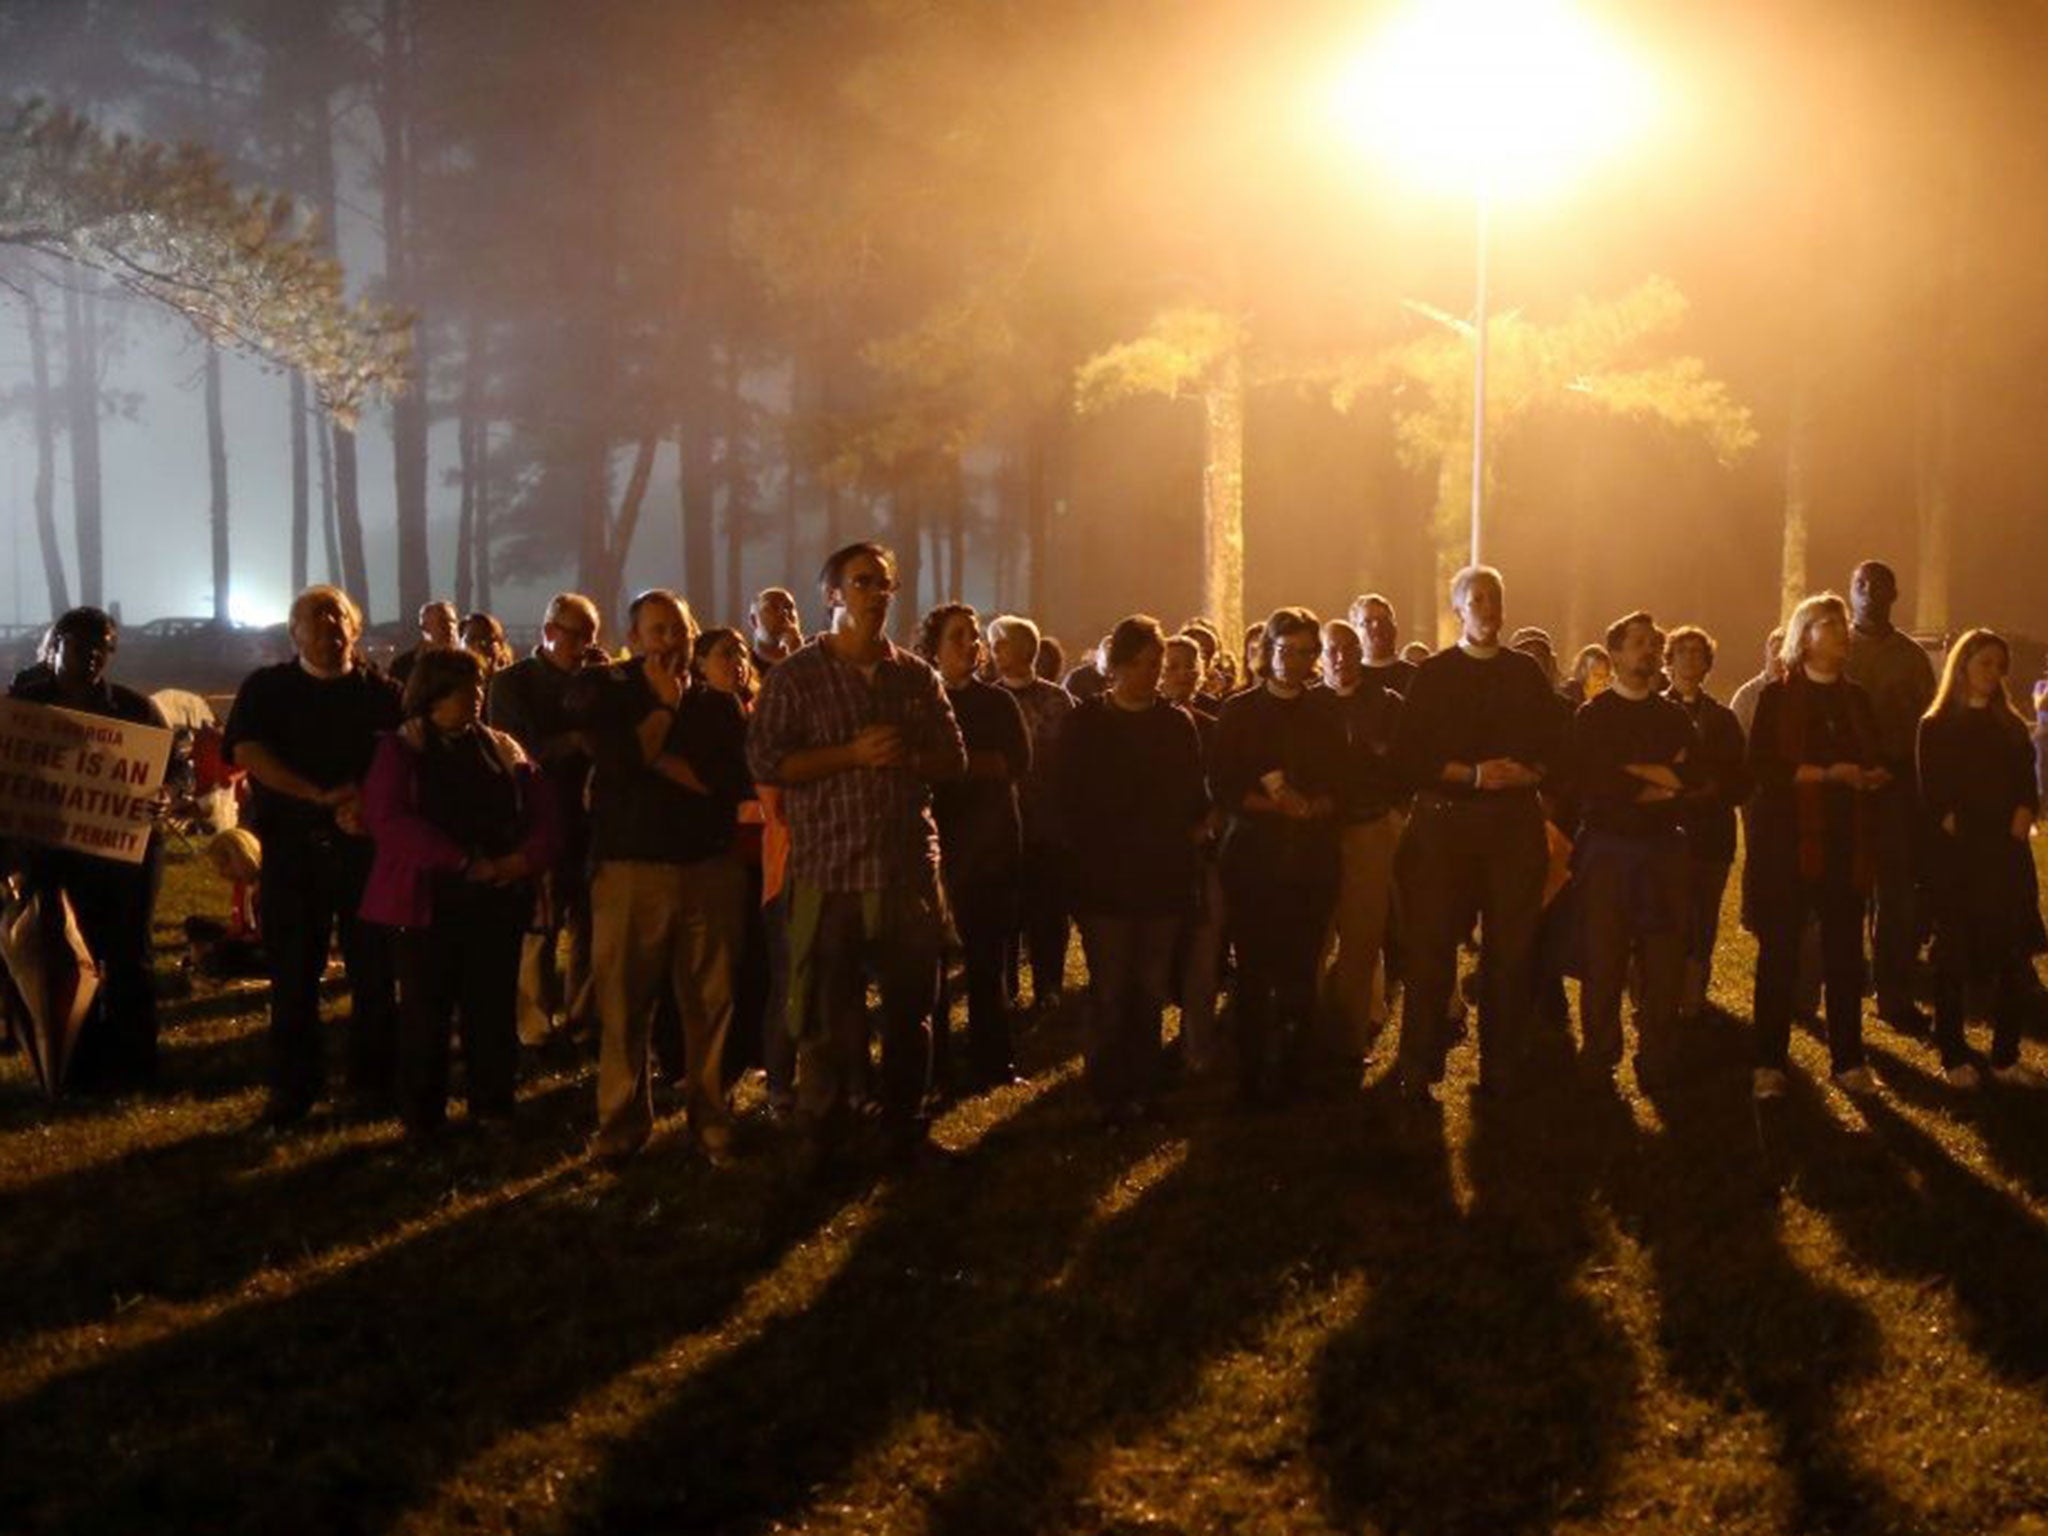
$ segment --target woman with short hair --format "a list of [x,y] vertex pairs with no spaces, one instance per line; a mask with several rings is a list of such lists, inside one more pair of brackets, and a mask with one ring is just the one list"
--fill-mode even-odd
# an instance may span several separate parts
[[1783,651],[1785,675],[1762,689],[1748,746],[1748,765],[1757,787],[1750,823],[1750,890],[1759,945],[1753,1007],[1757,1044],[1753,1091],[1760,1100],[1784,1093],[1800,940],[1808,919],[1818,917],[1822,939],[1827,1036],[1833,1082],[1851,1096],[1869,1096],[1879,1087],[1865,1060],[1862,1038],[1863,912],[1876,870],[1871,795],[1891,780],[1879,763],[1877,724],[1867,693],[1843,675],[1849,647],[1847,607],[1840,596],[1826,592],[1802,600],[1787,623]]
[[1949,1084],[1965,1091],[1981,1086],[1982,1070],[1965,1042],[1965,1016],[1971,981],[1989,982],[1994,999],[1989,1076],[2006,1086],[2041,1087],[2048,1079],[2019,1060],[2021,1031],[2031,989],[2033,956],[2048,949],[2048,934],[2044,934],[2030,839],[2040,806],[2027,719],[2015,707],[2006,689],[2011,650],[2000,634],[1980,628],[1967,631],[1951,647],[1934,700],[1918,727],[1918,772],[1922,803],[1935,831],[1929,871],[1935,930],[1936,1041]]
[[517,1052],[517,979],[521,940],[534,899],[533,882],[553,858],[553,810],[537,770],[511,737],[481,724],[485,663],[468,649],[424,651],[407,678],[401,726],[379,740],[363,790],[363,820],[376,845],[360,916],[390,930],[400,997],[398,1084],[401,1116],[410,1134],[429,1135],[445,1121],[451,1037],[459,1025],[467,1075],[467,1099],[471,1120],[504,1120],[513,1111]]

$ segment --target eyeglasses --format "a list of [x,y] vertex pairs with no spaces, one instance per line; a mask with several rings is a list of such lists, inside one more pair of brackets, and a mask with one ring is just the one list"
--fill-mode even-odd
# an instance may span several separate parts
[[861,573],[850,577],[843,582],[843,586],[853,591],[892,593],[897,592],[899,584],[895,578],[884,574]]

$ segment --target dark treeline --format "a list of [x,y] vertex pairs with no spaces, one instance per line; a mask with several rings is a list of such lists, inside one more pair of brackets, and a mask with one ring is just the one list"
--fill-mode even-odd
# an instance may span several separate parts
[[[114,129],[211,146],[239,181],[281,189],[320,213],[354,287],[412,312],[416,387],[349,429],[319,415],[298,378],[277,377],[274,434],[289,445],[289,488],[233,485],[217,353],[200,348],[210,560],[222,617],[242,520],[291,520],[290,587],[331,575],[388,620],[441,593],[530,622],[544,589],[574,584],[615,616],[630,586],[674,581],[706,616],[736,617],[753,587],[801,577],[846,536],[879,528],[903,554],[908,614],[943,596],[1029,611],[1081,639],[1134,598],[1222,617],[1382,588],[1417,615],[1437,612],[1461,459],[1463,344],[1402,301],[1463,313],[1473,271],[1469,208],[1400,188],[1336,143],[1313,101],[1384,7],[1238,3],[622,3],[229,0],[175,7],[78,0],[0,8],[0,93],[48,98]],[[1549,204],[1499,212],[1493,258],[1503,385],[1495,400],[1489,556],[1516,574],[1519,609],[1576,643],[1637,601],[1759,639],[1790,593],[1843,580],[1857,556],[1890,557],[1921,629],[1982,620],[2025,631],[2048,525],[2031,467],[2036,358],[2048,333],[2036,248],[2048,162],[2008,125],[2030,121],[2048,15],[2039,5],[1670,4],[1612,11],[1668,85],[1673,107],[1656,137]],[[9,452],[30,451],[48,602],[106,601],[105,548],[156,510],[103,504],[101,463],[156,382],[122,365],[123,310],[81,275],[12,263]],[[1219,584],[1204,541],[1237,515],[1240,453],[1245,568]]]

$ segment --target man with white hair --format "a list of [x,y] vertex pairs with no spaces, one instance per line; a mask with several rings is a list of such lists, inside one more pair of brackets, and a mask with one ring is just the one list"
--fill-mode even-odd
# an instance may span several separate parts
[[337,929],[351,992],[347,1082],[351,1099],[359,1110],[378,1112],[395,1093],[396,1018],[390,957],[380,932],[357,919],[373,851],[360,817],[361,788],[379,735],[400,725],[400,692],[394,683],[356,665],[361,614],[345,591],[325,585],[306,588],[291,605],[289,628],[296,657],[251,673],[237,694],[225,731],[224,751],[253,781],[250,818],[265,858],[259,910],[271,986],[268,1124],[278,1128],[302,1120],[324,1093],[318,988]]

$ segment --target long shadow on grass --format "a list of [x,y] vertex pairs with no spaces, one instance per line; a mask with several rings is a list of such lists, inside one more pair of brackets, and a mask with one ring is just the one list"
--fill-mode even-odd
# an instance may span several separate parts
[[[1005,1438],[1012,1433],[1059,1437],[1065,1425],[1044,1420],[1035,1384],[1060,1368],[1068,1350],[1112,1346],[1118,1328],[1171,1328],[1170,1304],[1162,1317],[1133,1317],[1127,1304],[1104,1311],[1085,1280],[1056,1283],[1104,1193],[1159,1141],[1146,1133],[1090,1140],[1078,1081],[1047,1092],[987,1138],[970,1165],[890,1184],[885,1208],[814,1303],[681,1383],[673,1398],[616,1447],[586,1486],[567,1494],[579,1530],[756,1530],[793,1518],[921,1411],[938,1414],[951,1431]],[[1173,1267],[1169,1254],[1131,1257],[1145,1275]],[[1060,1413],[1090,1417],[1094,1405],[1078,1400],[1058,1403]],[[980,1529],[1018,1528],[1014,1514]]]
[[275,1263],[313,1259],[429,1213],[445,1200],[452,1182],[475,1190],[531,1176],[562,1156],[588,1112],[587,1089],[568,1081],[531,1095],[521,1102],[522,1135],[513,1145],[492,1149],[452,1132],[446,1150],[428,1153],[397,1140],[336,1142],[331,1149],[273,1169],[271,1145],[245,1129],[205,1134],[63,1174],[7,1193],[8,1220],[0,1224],[0,1265],[8,1304],[0,1308],[0,1346],[47,1329],[101,1321],[139,1296],[185,1302],[227,1290]]
[[1971,1093],[1958,1093],[1932,1072],[1894,1052],[1873,1048],[1871,1052],[1889,1089],[1900,1098],[1930,1113],[1947,1116],[1973,1126],[1992,1160],[2037,1199],[2048,1200],[2048,1104],[2037,1092],[2003,1090],[1995,1084]]
[[616,1179],[589,1179],[571,1161],[520,1197],[462,1216],[306,1283],[280,1299],[246,1301],[200,1325],[52,1382],[0,1411],[0,1503],[13,1530],[181,1530],[318,1535],[382,1530],[480,1452],[509,1434],[559,1421],[589,1392],[691,1332],[716,1326],[748,1286],[861,1190],[831,1198],[787,1193],[766,1158],[716,1174],[660,1149]]
[[1600,1511],[1618,1455],[1635,1433],[1636,1369],[1627,1341],[1580,1287],[1576,1278],[1594,1250],[1587,1207],[1628,1146],[1627,1115],[1609,1095],[1578,1097],[1561,1085],[1534,1098],[1476,1105],[1467,1160],[1473,1191],[1471,1210],[1461,1216],[1434,1171],[1418,1188],[1429,1194],[1428,1220],[1363,1248],[1370,1299],[1354,1325],[1330,1338],[1316,1369],[1314,1446],[1323,1466],[1332,1519],[1351,1525],[1363,1517],[1386,1529],[1430,1533],[1530,1531]]
[[1780,1237],[1778,1203],[1757,1148],[1743,1051],[1724,1045],[1716,1061],[1700,1061],[1689,1085],[1658,1100],[1663,1133],[1641,1137],[1626,1175],[1613,1188],[1617,1218],[1645,1247],[1653,1268],[1658,1299],[1659,1343],[1673,1379],[1695,1398],[1727,1408],[1754,1408],[1770,1419],[1778,1444],[1777,1462],[1789,1480],[1789,1506],[1777,1520],[1784,1530],[1909,1529],[1911,1522],[1895,1518],[1890,1494],[1859,1468],[1847,1445],[1857,1431],[1839,1417],[1840,1395],[1881,1368],[1881,1341],[1875,1322],[1859,1304],[1794,1261]]
[[2048,1291],[2048,1226],[2035,1213],[1958,1164],[1943,1146],[1880,1100],[1862,1110],[1871,1134],[1858,1137],[1811,1101],[1790,1126],[1799,1157],[1799,1193],[1818,1208],[1855,1255],[1881,1272],[1918,1283],[1937,1281],[1948,1285],[1958,1304],[1966,1334],[1982,1358],[2000,1375],[2039,1386],[2048,1381],[2048,1311],[2040,1300]]
[[[1314,1329],[1287,1316],[1295,1301],[1314,1306],[1349,1263],[1356,1236],[1430,1220],[1443,1180],[1441,1157],[1404,1180],[1383,1177],[1393,1148],[1355,1096],[1251,1116],[1217,1110],[1168,1132],[1183,1148],[1179,1161],[1110,1220],[1093,1225],[1069,1255],[1057,1283],[990,1326],[960,1329],[940,1396],[945,1412],[976,1427],[984,1441],[966,1468],[955,1467],[930,1512],[930,1529],[955,1536],[1115,1525],[1121,1514],[1098,1507],[1097,1484],[1105,1459],[1118,1447],[1154,1434],[1191,1459],[1180,1480],[1219,1520],[1233,1504],[1257,1503],[1267,1455],[1291,1456],[1293,1444],[1271,1445],[1264,1426],[1298,1406],[1286,1328]],[[1226,1357],[1269,1353],[1280,1358],[1242,1374],[1266,1395],[1251,1403],[1207,1379]]]

